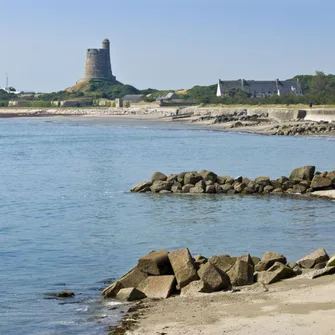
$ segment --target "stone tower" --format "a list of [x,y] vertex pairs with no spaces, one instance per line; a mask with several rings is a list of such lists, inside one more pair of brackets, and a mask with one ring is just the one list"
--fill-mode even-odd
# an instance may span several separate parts
[[85,73],[85,80],[91,80],[93,79],[98,80],[116,80],[115,76],[113,76],[112,71],[110,57],[110,43],[108,39],[104,39],[102,43],[102,49],[88,49],[87,51]]

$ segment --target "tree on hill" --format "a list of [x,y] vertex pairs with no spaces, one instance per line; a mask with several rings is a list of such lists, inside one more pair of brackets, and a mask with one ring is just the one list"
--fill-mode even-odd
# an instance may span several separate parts
[[15,96],[15,94],[11,93],[8,92],[2,89],[0,89],[0,100],[9,100],[14,98]]

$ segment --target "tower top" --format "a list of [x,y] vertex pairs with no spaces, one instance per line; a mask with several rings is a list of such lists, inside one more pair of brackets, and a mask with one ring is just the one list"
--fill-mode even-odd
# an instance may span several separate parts
[[102,48],[104,49],[108,49],[108,51],[110,47],[110,43],[108,39],[104,39],[102,42]]

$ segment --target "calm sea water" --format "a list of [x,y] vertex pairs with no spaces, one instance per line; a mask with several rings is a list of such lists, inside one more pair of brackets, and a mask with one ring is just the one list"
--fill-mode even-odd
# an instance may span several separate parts
[[[335,204],[331,201],[273,197],[207,196],[165,196],[127,193],[131,186],[142,180],[149,179],[155,169],[167,173],[189,170],[210,169],[223,175],[255,177],[261,175],[268,175],[273,178],[289,174],[292,169],[299,166],[315,164],[319,170],[335,170],[335,140],[323,138],[278,137],[211,132],[191,126],[118,119],[40,118],[36,119],[0,119],[0,334],[105,334],[107,325],[119,317],[118,312],[100,302],[100,290],[105,286],[104,282],[118,277],[136,263],[137,258],[153,249],[189,247],[193,254],[201,253],[208,256],[220,253],[240,254],[247,252],[260,256],[268,249],[283,253],[292,261],[319,247],[324,247],[334,254]],[[76,294],[76,298],[67,301],[45,299],[44,293],[59,291],[71,288]]]

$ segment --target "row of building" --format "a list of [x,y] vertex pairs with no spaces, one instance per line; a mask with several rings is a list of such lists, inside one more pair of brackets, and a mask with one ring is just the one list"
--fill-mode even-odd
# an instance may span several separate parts
[[[143,94],[130,94],[132,95],[127,95],[120,99],[111,100],[107,99],[96,99],[80,98],[76,98],[65,100],[59,100],[50,102],[51,107],[88,107],[92,106],[121,107],[129,107],[135,105],[148,104],[147,100],[147,96]],[[169,92],[156,98],[155,103],[159,106],[170,103],[180,104],[185,103],[178,95],[173,92]],[[28,105],[33,100],[27,100],[22,97],[21,99],[13,100],[9,101],[9,107],[23,107]]]
[[281,81],[278,79],[271,81],[260,81],[240,79],[240,80],[225,81],[219,80],[217,86],[216,97],[223,97],[229,95],[232,90],[241,90],[249,93],[251,97],[256,98],[263,98],[269,96],[277,95],[280,96],[284,94],[303,95],[299,79],[293,80],[289,80]]

